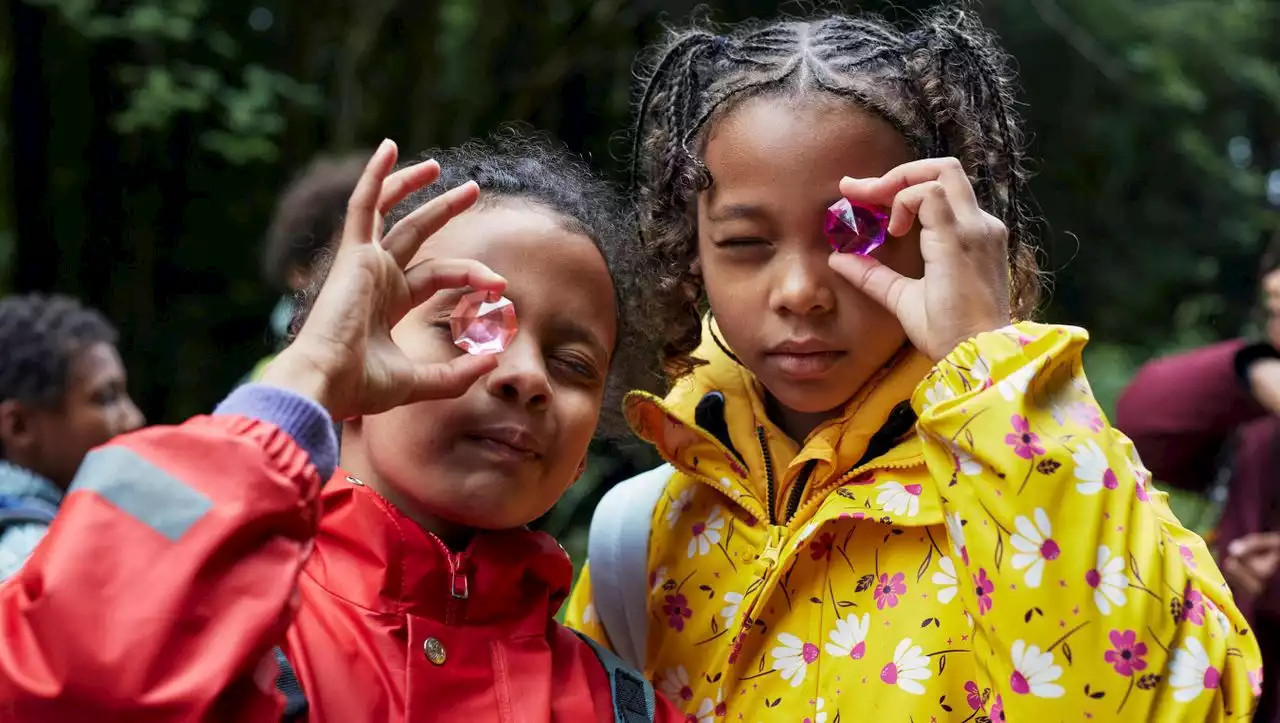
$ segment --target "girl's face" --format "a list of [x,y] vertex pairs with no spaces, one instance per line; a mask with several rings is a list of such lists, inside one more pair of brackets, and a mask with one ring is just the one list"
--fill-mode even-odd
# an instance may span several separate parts
[[[765,96],[748,99],[712,126],[705,149],[705,162],[714,182],[700,197],[698,205],[698,260],[713,314],[727,344],[784,408],[783,415],[814,416],[812,421],[779,419],[792,435],[844,404],[904,343],[905,335],[895,316],[841,279],[827,266],[831,249],[823,233],[826,208],[841,197],[837,186],[843,176],[874,178],[913,158],[906,141],[884,120],[832,95],[794,98]],[[906,237],[892,238],[872,255],[901,274],[917,278],[923,274],[918,228]]]
[[[528,202],[506,199],[479,206],[457,217],[424,244],[413,263],[429,257],[469,258],[482,262],[509,280],[506,296],[515,304],[519,332],[498,359],[498,367],[458,398],[418,403],[357,421],[344,440],[343,467],[373,486],[406,514],[446,538],[457,526],[500,530],[526,524],[545,513],[577,477],[598,420],[617,330],[613,285],[604,259],[589,237],[565,230],[564,218],[545,208]],[[443,361],[464,353],[454,345],[448,319],[464,291],[444,291],[409,313],[392,330],[392,338],[412,360]]]

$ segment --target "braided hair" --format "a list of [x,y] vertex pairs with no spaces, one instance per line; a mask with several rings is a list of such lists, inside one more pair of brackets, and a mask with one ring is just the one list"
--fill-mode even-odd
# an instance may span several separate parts
[[1031,317],[1039,300],[1040,276],[1036,261],[1031,217],[1022,204],[1029,173],[1023,164],[1024,140],[1015,108],[1013,72],[993,36],[963,2],[932,11],[906,32],[876,15],[829,15],[813,19],[741,24],[720,35],[705,21],[669,34],[650,69],[640,75],[644,84],[632,132],[631,180],[636,191],[642,244],[658,269],[650,314],[666,331],[661,354],[669,375],[680,376],[698,364],[690,355],[700,342],[703,281],[693,268],[697,253],[696,205],[698,193],[710,187],[711,177],[700,157],[709,127],[749,98],[770,94],[798,96],[829,92],[887,120],[905,138],[917,157],[956,156],[968,174],[981,207],[1002,221],[1008,229],[1012,311],[1019,319]]

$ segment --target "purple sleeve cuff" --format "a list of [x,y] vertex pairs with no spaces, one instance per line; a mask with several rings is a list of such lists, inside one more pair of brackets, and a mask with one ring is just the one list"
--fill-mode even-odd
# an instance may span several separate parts
[[215,409],[214,414],[242,416],[268,422],[287,432],[308,455],[324,482],[333,475],[337,464],[338,446],[334,424],[328,412],[315,401],[290,391],[264,384],[250,383],[237,388]]

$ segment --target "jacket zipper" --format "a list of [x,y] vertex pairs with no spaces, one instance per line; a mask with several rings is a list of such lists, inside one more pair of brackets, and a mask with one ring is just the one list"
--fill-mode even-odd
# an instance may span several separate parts
[[770,524],[775,526],[778,524],[776,516],[776,491],[771,452],[767,444],[765,431],[763,426],[757,426],[756,431],[763,458],[766,478],[767,504],[767,511]]

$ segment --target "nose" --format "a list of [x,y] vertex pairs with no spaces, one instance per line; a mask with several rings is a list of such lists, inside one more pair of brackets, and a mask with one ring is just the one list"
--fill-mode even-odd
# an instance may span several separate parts
[[145,423],[145,418],[143,414],[133,401],[131,397],[126,397],[122,405],[121,415],[120,419],[121,423],[119,433],[123,434],[141,428]]
[[831,272],[827,262],[829,253],[824,245],[823,249],[800,248],[775,256],[774,262],[777,266],[774,283],[770,296],[770,306],[777,312],[798,316],[806,316],[825,313],[834,308],[835,297],[831,284]]
[[489,393],[506,401],[536,410],[547,409],[554,395],[540,346],[535,338],[518,334],[510,345],[498,356],[498,366],[486,378],[487,389]]

